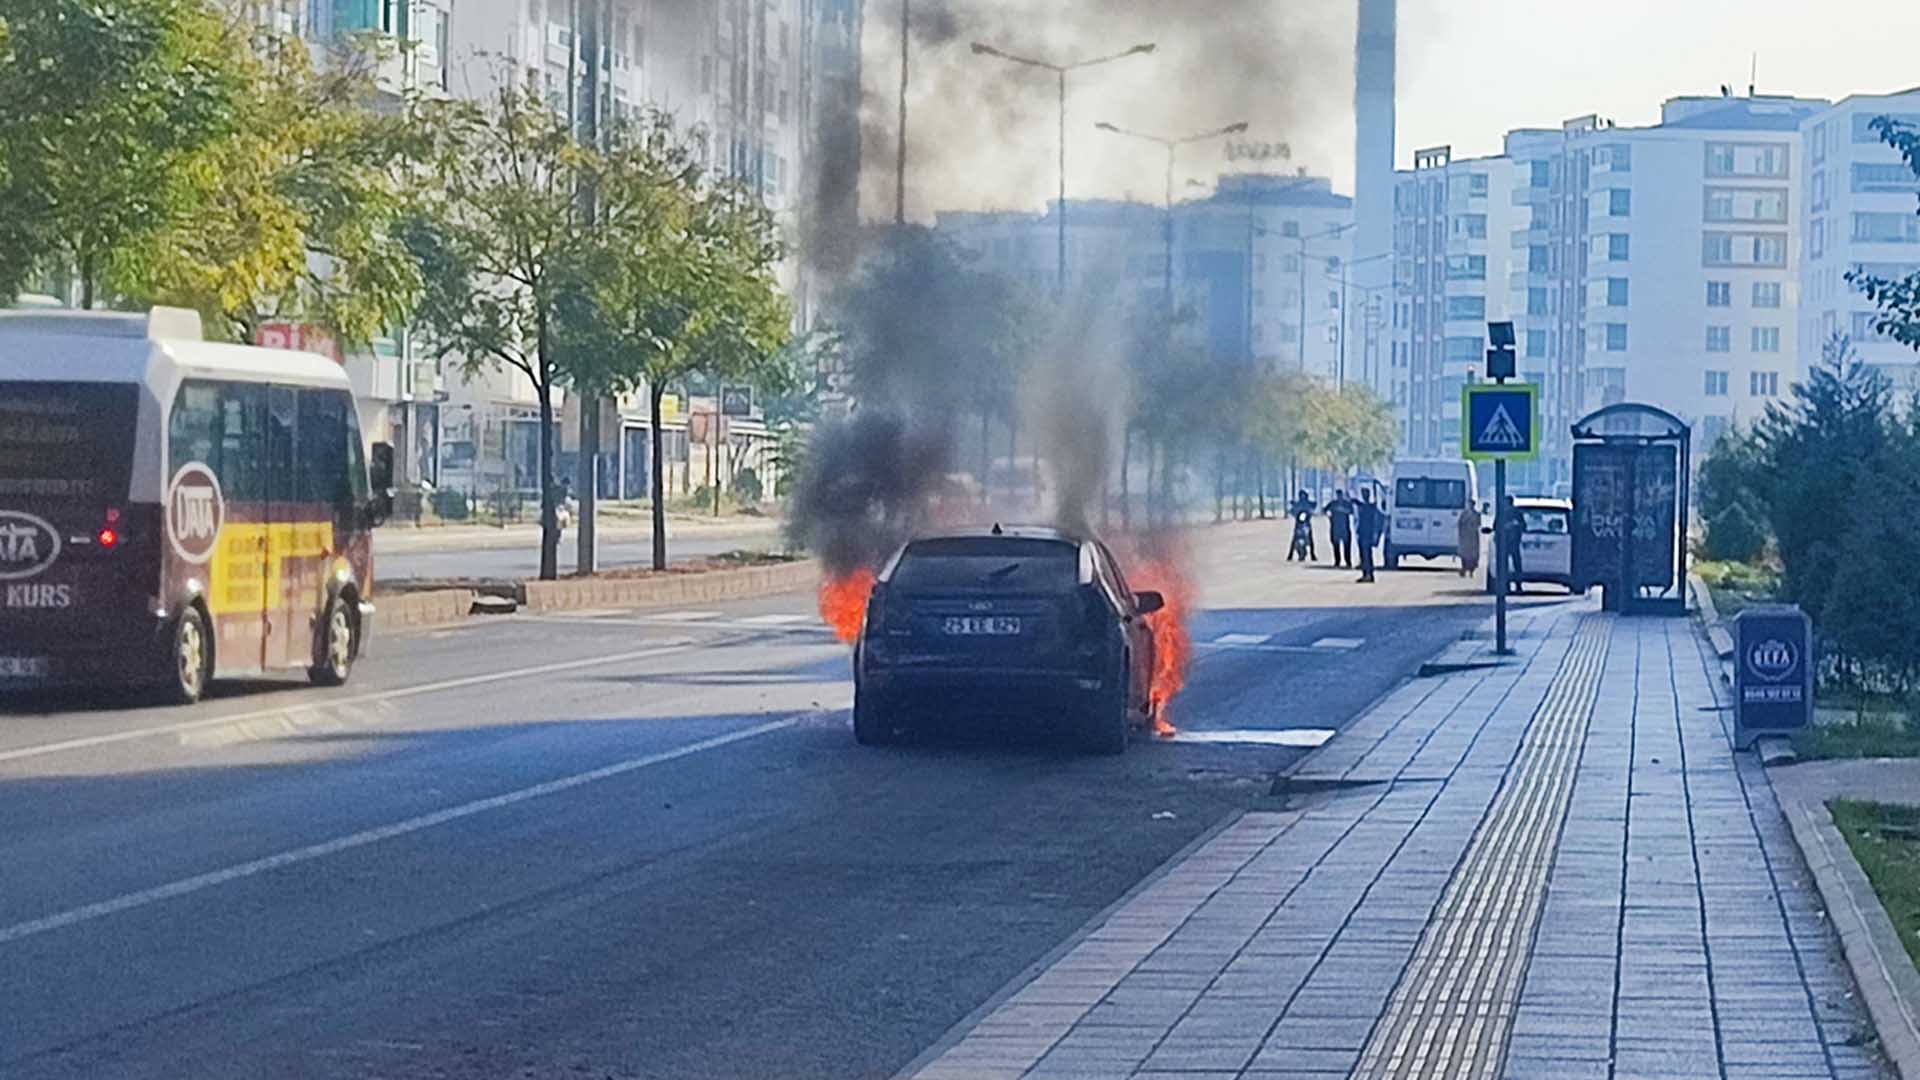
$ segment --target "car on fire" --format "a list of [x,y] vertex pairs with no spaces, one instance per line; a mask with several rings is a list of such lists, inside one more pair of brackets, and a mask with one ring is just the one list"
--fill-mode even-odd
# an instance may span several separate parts
[[1161,593],[1131,590],[1111,552],[1097,540],[1053,529],[995,526],[989,530],[951,532],[917,538],[901,548],[876,576],[855,652],[855,738],[865,746],[891,743],[903,729],[934,719],[1017,713],[1063,723],[1092,753],[1122,754],[1134,729],[1151,723],[1155,643],[1146,617],[1165,606]]

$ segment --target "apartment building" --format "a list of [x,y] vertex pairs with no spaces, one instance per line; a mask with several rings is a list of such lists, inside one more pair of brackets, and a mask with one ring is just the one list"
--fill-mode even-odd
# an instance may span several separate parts
[[1807,162],[1799,192],[1806,210],[1796,218],[1803,256],[1800,271],[1799,366],[1802,371],[1823,360],[1823,351],[1837,336],[1845,336],[1859,361],[1877,369],[1902,390],[1920,389],[1920,354],[1876,331],[1877,311],[1846,274],[1856,269],[1872,277],[1893,279],[1920,272],[1920,179],[1872,127],[1874,119],[1884,116],[1920,130],[1920,87],[1897,94],[1851,96],[1807,118],[1800,129]]
[[[1218,359],[1261,363],[1338,379],[1342,374],[1341,309],[1354,295],[1344,275],[1349,257],[1352,199],[1334,192],[1328,179],[1295,175],[1231,174],[1220,177],[1209,195],[1175,204],[1169,234],[1166,209],[1145,203],[1109,200],[1068,200],[1066,215],[1067,284],[1075,294],[1119,297],[1133,303],[1162,303],[1170,276],[1176,305],[1193,317],[1196,336]],[[936,215],[936,228],[979,258],[979,266],[1037,289],[1052,288],[1059,268],[1059,205],[1053,203],[1045,213],[953,211]]]
[[1516,260],[1513,236],[1526,231],[1532,220],[1531,206],[1515,199],[1517,166],[1511,157],[1454,159],[1448,146],[1416,151],[1413,169],[1397,172],[1394,194],[1394,247],[1396,296],[1389,359],[1392,402],[1401,430],[1401,451],[1410,456],[1458,456],[1462,388],[1484,372],[1488,322],[1512,319],[1517,311],[1515,269],[1524,274],[1525,249]]

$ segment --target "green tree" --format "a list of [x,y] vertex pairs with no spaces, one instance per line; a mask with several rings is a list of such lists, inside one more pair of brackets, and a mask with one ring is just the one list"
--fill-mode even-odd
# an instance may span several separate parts
[[199,0],[0,0],[0,19],[7,27],[0,63],[0,214],[0,300],[10,301],[35,272],[71,270],[79,279],[81,307],[93,307],[113,258],[176,220],[191,203],[190,158],[231,129],[241,82],[233,61],[242,45],[212,7]]
[[361,42],[337,51],[324,69],[317,69],[300,38],[262,34],[234,62],[245,77],[232,131],[182,160],[193,207],[117,259],[112,280],[122,293],[145,300],[194,306],[228,337],[246,342],[270,318],[317,322],[345,347],[362,347],[407,319],[420,291],[420,264],[410,256],[400,233],[411,180],[410,166],[428,147],[412,103],[382,106],[371,68],[383,47]]
[[[1855,269],[1847,274],[1847,280],[1863,290],[1881,312],[1874,329],[1912,348],[1920,349],[1920,270],[1899,278],[1879,278]],[[1920,178],[1920,127],[1894,121],[1888,117],[1877,117],[1871,123],[1872,128],[1886,144],[1896,149],[1916,176]]]
[[706,171],[690,143],[680,138],[664,115],[615,129],[602,165],[591,178],[597,214],[589,248],[562,288],[564,321],[558,329],[560,371],[575,386],[595,394],[645,388],[652,427],[653,566],[658,571],[667,567],[662,399],[669,387],[693,379],[746,381],[774,393],[790,392],[799,380],[794,352],[788,350],[792,315],[774,274],[784,250],[772,212],[747,187]]
[[540,578],[556,578],[559,535],[554,468],[554,394],[563,377],[556,355],[556,308],[569,284],[578,281],[592,244],[578,194],[600,169],[600,156],[576,143],[565,118],[547,107],[531,89],[508,82],[488,100],[435,102],[424,117],[436,139],[426,159],[429,180],[421,205],[400,231],[420,268],[422,288],[415,321],[439,355],[456,357],[469,373],[502,365],[529,378],[538,402],[538,462],[542,528]]

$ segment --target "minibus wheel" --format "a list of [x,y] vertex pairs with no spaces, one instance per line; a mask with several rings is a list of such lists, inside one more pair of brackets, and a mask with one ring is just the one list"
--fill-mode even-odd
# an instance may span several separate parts
[[320,685],[335,686],[344,684],[349,677],[354,658],[356,637],[349,598],[343,595],[334,599],[329,605],[318,648],[318,661],[310,670],[311,680]]
[[168,698],[178,704],[193,704],[203,696],[210,680],[212,664],[211,641],[206,619],[198,607],[189,605],[175,622],[170,649],[170,675],[166,684]]

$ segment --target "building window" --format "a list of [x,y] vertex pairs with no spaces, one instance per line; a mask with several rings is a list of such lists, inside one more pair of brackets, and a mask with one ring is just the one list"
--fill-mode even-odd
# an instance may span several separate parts
[[1446,318],[1453,320],[1481,320],[1485,318],[1485,298],[1480,296],[1449,296],[1446,302]]
[[1762,266],[1784,266],[1786,262],[1786,237],[1778,235],[1762,235],[1753,238],[1753,263]]
[[1828,219],[1816,217],[1810,221],[1808,234],[1809,248],[1808,252],[1809,258],[1817,260],[1823,258],[1826,252],[1826,235]]
[[1731,303],[1731,283],[1726,281],[1710,281],[1706,282],[1706,302],[1709,307],[1729,307]]
[[1631,211],[1631,189],[1615,188],[1609,190],[1609,215],[1616,217],[1629,216]]
[[1551,173],[1549,161],[1532,161],[1530,165],[1530,187],[1537,189],[1544,189],[1549,187],[1551,182]]
[[1754,397],[1775,397],[1778,393],[1778,373],[1770,371],[1756,371],[1750,373],[1749,394]]
[[1631,146],[1626,144],[1615,144],[1609,148],[1611,155],[1611,171],[1616,172],[1630,172],[1632,167]]
[[1450,280],[1484,280],[1486,275],[1486,257],[1482,255],[1454,255],[1447,258],[1447,275]]
[[1856,242],[1883,243],[1920,243],[1920,216],[1908,211],[1894,212],[1857,212],[1852,215],[1852,240]]
[[1627,327],[1626,323],[1606,323],[1605,328],[1605,349],[1610,352],[1626,351],[1628,338]]
[[1608,242],[1608,260],[1617,262],[1629,260],[1630,251],[1629,238],[1628,234],[1610,233],[1607,238]]
[[1756,308],[1765,308],[1772,309],[1781,307],[1783,290],[1780,282],[1754,282],[1752,289],[1752,306]]
[[1527,315],[1549,315],[1549,290],[1542,287],[1530,287],[1527,292]]
[[[1872,128],[1871,123],[1875,116],[1884,115],[1876,112],[1859,112],[1852,115],[1852,142],[1857,143],[1880,143],[1880,137]],[[1894,122],[1911,127],[1920,125],[1920,114],[1895,114],[1890,117]]]
[[1465,224],[1466,235],[1472,239],[1484,239],[1487,234],[1487,217],[1483,214],[1469,214],[1458,220],[1463,220]]
[[1706,351],[1710,353],[1725,353],[1730,352],[1731,326],[1707,326],[1706,331]]
[[1547,352],[1548,335],[1545,331],[1537,330],[1527,330],[1526,335],[1526,356],[1530,358],[1541,358],[1546,356]]
[[1479,336],[1446,337],[1444,359],[1448,362],[1476,362],[1482,359],[1485,351],[1484,337]]
[[1729,375],[1727,371],[1708,370],[1704,373],[1705,377],[1705,395],[1711,397],[1727,396],[1728,391]]
[[1486,173],[1472,173],[1469,178],[1469,193],[1473,196],[1484,196],[1488,194],[1489,186],[1489,179]]
[[1629,283],[1627,278],[1607,278],[1607,306],[1621,307],[1628,306]]
[[1289,220],[1283,222],[1281,228],[1281,236],[1298,238],[1300,235],[1300,226],[1297,221]]
[[1756,353],[1776,353],[1780,352],[1781,336],[1780,327],[1753,327],[1751,331],[1751,350]]
[[1703,262],[1707,265],[1726,265],[1733,263],[1733,238],[1731,234],[1721,233],[1706,233],[1703,238]]
[[1549,272],[1549,259],[1548,248],[1544,245],[1531,245],[1528,249],[1528,273],[1544,273]]
[[1914,171],[1903,164],[1873,163],[1856,163],[1851,166],[1851,190],[1856,193],[1909,193],[1920,189],[1920,178],[1915,175]]

